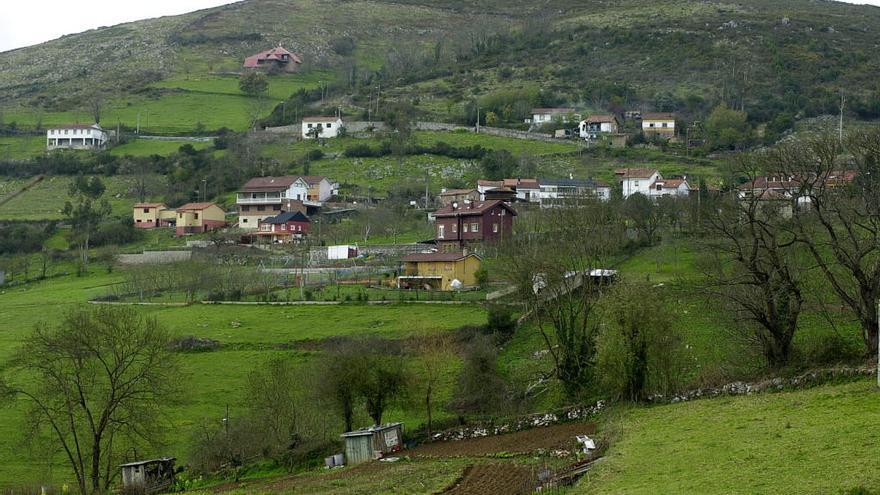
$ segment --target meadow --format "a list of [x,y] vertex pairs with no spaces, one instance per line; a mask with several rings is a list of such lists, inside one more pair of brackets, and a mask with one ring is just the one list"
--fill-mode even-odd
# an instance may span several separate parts
[[[38,184],[4,204],[0,206],[0,220],[58,220],[63,218],[62,210],[67,199],[72,178],[68,176],[48,176]],[[130,215],[132,204],[136,201],[133,197],[134,185],[134,179],[128,176],[101,177],[106,187],[104,197],[109,201],[114,215]],[[31,179],[0,178],[0,197],[4,197],[28,183]]]

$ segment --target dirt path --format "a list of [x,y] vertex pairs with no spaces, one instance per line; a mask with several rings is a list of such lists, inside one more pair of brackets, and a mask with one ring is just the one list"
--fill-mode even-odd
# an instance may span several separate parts
[[494,494],[517,495],[523,495],[535,492],[532,480],[534,476],[530,467],[511,464],[487,464],[470,466],[466,469],[460,481],[441,493],[449,495],[489,495]]
[[416,457],[437,457],[480,456],[505,452],[507,453],[522,454],[533,452],[540,449],[548,450],[555,449],[573,450],[576,446],[575,435],[592,434],[595,430],[595,423],[567,423],[501,435],[459,441],[439,442],[426,444],[407,451],[405,454]]

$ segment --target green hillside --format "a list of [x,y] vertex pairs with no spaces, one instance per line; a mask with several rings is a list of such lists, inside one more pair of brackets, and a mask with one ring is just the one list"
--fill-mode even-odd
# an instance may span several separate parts
[[[279,42],[303,56],[302,76],[272,76],[264,115],[277,103],[299,89],[313,89],[334,82],[338,86],[322,101],[358,115],[367,109],[369,97],[381,90],[384,98],[412,100],[427,117],[448,120],[468,120],[468,98],[482,98],[504,123],[515,124],[532,105],[569,104],[585,110],[605,110],[609,107],[675,110],[689,116],[700,116],[719,101],[746,110],[754,120],[769,122],[780,112],[796,117],[836,112],[841,87],[850,95],[848,112],[867,119],[880,115],[874,77],[880,65],[874,33],[880,28],[880,8],[804,0],[732,2],[683,0],[605,2],[601,1],[536,3],[521,1],[441,2],[376,0],[372,1],[250,0],[208,10],[103,28],[0,54],[0,110],[4,122],[26,127],[91,119],[90,104],[98,97],[104,106],[103,121],[133,127],[138,123],[157,132],[182,133],[198,128],[246,129],[255,102],[238,91],[235,78],[244,56]],[[285,120],[296,120],[292,111]]]

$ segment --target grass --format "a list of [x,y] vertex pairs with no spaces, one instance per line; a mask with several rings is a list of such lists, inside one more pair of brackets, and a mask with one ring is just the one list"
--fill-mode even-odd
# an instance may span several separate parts
[[[27,191],[0,207],[0,220],[56,220],[64,218],[61,212],[68,197],[68,192],[72,177],[50,176]],[[107,189],[104,196],[110,203],[113,215],[130,215],[131,207],[135,200],[130,194],[134,186],[132,178],[124,176],[101,177]],[[17,190],[29,180],[0,178],[0,197]]]
[[880,485],[880,473],[873,462],[880,437],[880,393],[872,379],[853,383],[824,386],[802,391],[697,401],[672,405],[626,409],[607,423],[605,431],[614,431],[617,436],[606,457],[571,493],[609,494],[614,493],[640,494],[667,493],[738,494],[772,493],[837,494],[856,487],[874,488]]
[[167,156],[176,153],[180,147],[187,144],[191,145],[197,150],[205,149],[211,144],[207,142],[171,141],[144,140],[136,139],[127,143],[111,148],[110,154],[117,156],[129,156],[140,157],[157,155],[162,156]]
[[[139,308],[144,314],[156,317],[175,336],[195,336],[219,340],[223,345],[222,349],[211,352],[183,354],[185,401],[168,409],[167,448],[152,453],[157,455],[171,453],[185,462],[191,433],[200,425],[213,424],[223,416],[227,402],[234,416],[242,414],[246,404],[242,403],[247,374],[262,362],[273,356],[283,355],[298,365],[305,365],[315,356],[314,352],[294,349],[290,343],[339,336],[400,338],[446,331],[465,325],[485,322],[485,311],[479,306],[460,306],[404,305],[372,306],[348,305],[324,307],[209,306],[195,305],[187,307],[163,308]],[[0,362],[5,362],[38,322],[56,323],[65,311],[106,292],[123,277],[117,272],[109,274],[95,266],[92,275],[85,277],[65,276],[23,286],[0,290],[0,307],[4,316],[0,320]],[[43,450],[30,451],[21,445],[22,406],[0,409],[0,435],[9,441],[0,442],[0,486],[12,482],[44,481],[58,483],[66,480],[61,458],[56,459],[56,472],[50,476],[44,470],[46,456]],[[388,421],[402,420],[415,427],[425,420],[421,405],[405,403],[388,412]],[[438,405],[447,402],[455,376],[454,369],[449,372],[438,396]],[[437,419],[448,417],[448,413],[437,412]]]
[[38,156],[44,153],[46,148],[46,138],[43,136],[24,136],[20,137],[0,137],[0,159],[9,160],[23,160]]
[[[239,88],[239,77],[234,75],[224,75],[220,76],[208,75],[200,75],[196,76],[180,76],[155,83],[151,86],[156,88],[179,89],[194,93],[202,93],[245,96]],[[328,71],[313,71],[308,73],[298,74],[286,74],[269,76],[269,84],[267,96],[274,100],[282,100],[301,89],[312,89],[318,87],[322,81],[330,81],[334,76]]]

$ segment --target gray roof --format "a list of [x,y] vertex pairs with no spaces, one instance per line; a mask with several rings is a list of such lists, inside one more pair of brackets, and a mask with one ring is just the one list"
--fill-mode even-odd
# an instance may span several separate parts
[[341,434],[342,437],[353,437],[360,436],[371,435],[377,432],[381,432],[402,426],[402,423],[398,422],[396,423],[392,423],[376,426],[376,425],[347,432]]
[[137,466],[156,463],[165,463],[170,461],[174,461],[177,459],[173,457],[165,457],[161,458],[139,461],[137,461],[119,465],[119,467],[126,467]]

